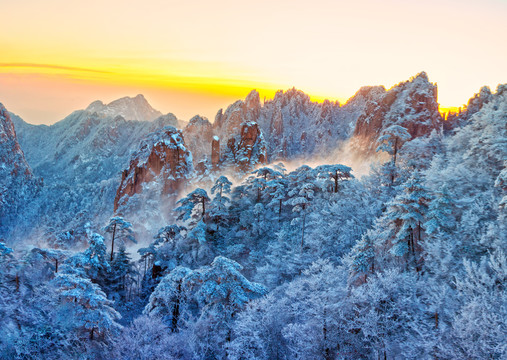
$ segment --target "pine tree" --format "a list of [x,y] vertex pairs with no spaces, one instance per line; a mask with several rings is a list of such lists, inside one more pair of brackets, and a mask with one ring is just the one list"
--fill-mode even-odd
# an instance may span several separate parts
[[94,283],[105,284],[110,273],[110,265],[107,258],[107,250],[104,239],[100,234],[92,233],[88,240],[89,242],[89,247],[84,252],[76,254],[65,261],[65,264],[72,267],[77,271],[81,272],[90,278]]
[[115,216],[110,219],[108,225],[104,227],[104,231],[108,233],[112,233],[112,235],[110,261],[113,261],[114,253],[114,249],[115,239],[118,238],[124,243],[127,241],[130,241],[134,243],[138,243],[137,242],[134,236],[134,232],[132,228],[132,224],[124,219],[123,217],[119,216]]
[[129,296],[129,290],[135,281],[137,273],[124,244],[119,246],[119,250],[111,264],[111,273],[109,289],[112,294],[113,298],[118,297],[124,301],[127,301]]
[[336,164],[334,165],[321,165],[315,168],[315,172],[319,178],[321,177],[326,180],[330,179],[332,182],[332,192],[337,193],[339,189],[339,182],[344,181],[342,180],[351,179],[355,177],[351,174],[352,169],[344,165]]
[[194,223],[202,220],[206,222],[206,206],[210,200],[205,189],[197,188],[186,196],[178,201],[177,204],[181,204],[174,211],[178,214],[180,214],[176,217],[180,220],[186,221],[190,219]]
[[185,316],[185,312],[190,311],[187,302],[191,300],[188,287],[186,281],[187,278],[193,271],[185,267],[178,266],[168,274],[164,276],[154,291],[150,296],[148,303],[145,307],[143,313],[152,317],[160,317],[170,328],[172,332],[178,332],[180,328],[180,317]]
[[346,260],[348,262],[351,273],[351,283],[363,283],[367,281],[369,275],[373,274],[375,270],[374,268],[375,250],[373,242],[369,236],[365,233],[352,249]]
[[422,185],[419,173],[415,172],[411,178],[405,183],[403,192],[396,197],[390,204],[386,214],[388,221],[394,226],[395,232],[394,238],[391,239],[392,246],[390,252],[397,257],[405,257],[408,265],[408,257],[410,256],[417,270],[419,270],[419,259],[417,255],[421,250],[420,244],[423,236],[423,225],[427,211],[427,202],[430,200],[426,190]]
[[392,125],[382,131],[381,135],[377,141],[379,145],[376,150],[377,152],[384,151],[391,155],[391,162],[389,168],[390,175],[391,181],[391,186],[393,186],[397,175],[396,162],[397,164],[397,157],[399,150],[403,144],[405,142],[411,139],[411,135],[406,128],[398,125]]
[[285,201],[285,204],[292,206],[293,213],[297,214],[297,217],[292,220],[292,224],[295,225],[301,223],[301,252],[304,248],[304,240],[307,212],[315,196],[315,192],[318,190],[318,186],[314,183],[315,180],[312,169],[307,166],[302,166],[289,175],[291,181],[290,186],[290,190],[288,194],[289,199]]
[[209,212],[209,216],[211,220],[216,226],[216,231],[219,231],[220,224],[224,222],[228,215],[227,208],[227,204],[230,203],[230,198],[226,196],[226,195],[231,193],[231,189],[232,183],[224,176],[220,176],[217,180],[214,185],[211,189],[211,193],[215,195],[211,203],[211,206]]
[[72,318],[71,323],[74,328],[78,331],[85,331],[89,332],[89,339],[94,340],[95,336],[102,335],[121,327],[116,321],[122,316],[112,307],[113,301],[107,299],[105,294],[98,285],[93,283],[79,272],[72,271],[69,267],[66,271],[60,272],[53,282],[57,288],[61,302],[65,305],[62,309],[66,316]]

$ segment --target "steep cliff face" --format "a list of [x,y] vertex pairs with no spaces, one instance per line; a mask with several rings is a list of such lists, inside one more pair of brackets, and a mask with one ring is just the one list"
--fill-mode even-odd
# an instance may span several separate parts
[[376,142],[382,130],[392,125],[399,125],[405,127],[413,138],[427,135],[441,124],[442,119],[438,110],[437,93],[437,85],[429,82],[426,73],[422,72],[410,80],[399,84],[387,91],[377,88],[369,97],[362,115],[358,117],[353,135],[354,139],[362,150],[369,152],[375,152]]
[[0,103],[0,237],[6,233],[9,226],[16,218],[28,199],[37,191],[40,185],[35,179],[28,164],[25,159],[24,154],[18,142],[15,129],[9,113],[4,106]]
[[223,149],[221,157],[220,156],[222,166],[230,166],[241,172],[250,172],[255,166],[264,164],[267,162],[266,153],[266,144],[262,133],[257,122],[243,122],[240,127],[239,134],[233,134],[228,137],[226,145]]
[[187,146],[191,151],[196,164],[200,160],[202,160],[210,155],[211,144],[213,136],[213,127],[207,118],[195,115],[183,129],[183,134],[185,138]]
[[133,154],[128,168],[123,171],[120,185],[118,189],[114,203],[114,211],[121,210],[127,206],[130,198],[136,194],[151,193],[159,193],[163,195],[172,195],[176,194],[191,176],[193,172],[192,156],[185,144],[182,132],[172,127],[167,127],[157,132],[150,134],[142,143],[140,149]]
[[18,142],[16,132],[12,121],[10,115],[4,106],[0,102],[0,169],[2,176],[0,181],[4,183],[9,180],[13,176],[18,176],[30,178],[32,177],[31,171],[25,159],[24,154]]
[[[266,150],[266,143],[262,132],[257,122],[259,118],[261,109],[259,94],[257,91],[252,91],[244,101],[238,101],[228,107],[225,112],[218,111],[213,127],[215,137],[211,148],[214,159],[218,166],[235,168],[241,172],[245,172],[249,171],[258,165],[266,163],[267,159]],[[215,148],[213,152],[213,144]]]

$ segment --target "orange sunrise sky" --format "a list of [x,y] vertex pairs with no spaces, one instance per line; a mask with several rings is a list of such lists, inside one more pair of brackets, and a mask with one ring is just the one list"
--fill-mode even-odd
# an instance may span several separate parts
[[164,113],[171,112],[184,121],[198,113],[213,120],[217,110],[246,95],[254,87],[264,96],[272,97],[276,89],[299,88],[317,100],[327,98],[344,102],[362,86],[380,84],[390,87],[424,70],[439,87],[439,101],[442,107],[459,107],[485,84],[495,90],[497,84],[507,82],[507,1],[503,0],[435,0],[285,1],[216,1],[118,0],[104,1],[22,0],[0,0],[2,15],[0,26],[0,102],[29,122],[51,124],[99,99],[107,103],[117,98],[142,93],[154,107]]

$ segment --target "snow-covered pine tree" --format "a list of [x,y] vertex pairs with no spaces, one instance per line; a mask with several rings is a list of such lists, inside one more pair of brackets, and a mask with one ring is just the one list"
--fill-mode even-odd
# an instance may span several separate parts
[[377,152],[382,151],[386,152],[391,155],[391,159],[390,166],[386,168],[389,172],[389,176],[391,181],[391,186],[394,185],[397,174],[397,156],[400,149],[403,143],[411,139],[411,135],[405,127],[398,125],[391,125],[382,131],[381,135],[377,141],[379,145],[376,150]]
[[104,232],[112,234],[111,246],[111,250],[110,261],[113,262],[114,253],[114,249],[115,239],[117,238],[123,242],[129,241],[137,244],[131,222],[126,221],[122,216],[113,216],[109,221],[108,225],[104,227]]
[[201,188],[197,188],[185,197],[181,199],[176,203],[180,205],[173,211],[179,216],[177,216],[178,220],[186,221],[191,220],[190,222],[194,224],[200,220],[207,221],[206,212],[206,207],[210,200],[209,196],[205,190]]
[[403,190],[390,204],[386,212],[386,216],[389,222],[394,225],[395,231],[394,238],[390,239],[392,245],[390,251],[395,257],[404,258],[408,266],[410,262],[419,272],[420,268],[420,261],[421,245],[423,238],[423,226],[427,210],[429,198],[428,193],[422,184],[420,174],[416,171],[408,181],[403,184]]
[[63,306],[60,309],[60,316],[64,316],[68,318],[69,325],[78,332],[88,332],[89,340],[94,340],[96,336],[103,336],[121,327],[116,321],[122,316],[112,307],[113,301],[107,299],[106,295],[97,284],[93,283],[80,272],[73,271],[68,266],[66,270],[61,272],[54,278],[53,282],[57,289]]

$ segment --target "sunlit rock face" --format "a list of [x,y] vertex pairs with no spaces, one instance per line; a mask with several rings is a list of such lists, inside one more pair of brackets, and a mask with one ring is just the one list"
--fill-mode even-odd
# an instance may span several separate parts
[[413,138],[428,135],[434,129],[438,128],[443,120],[438,110],[437,91],[437,85],[429,82],[426,73],[422,72],[410,80],[399,84],[387,91],[383,87],[363,88],[367,101],[363,114],[359,116],[353,133],[354,139],[361,149],[367,152],[375,152],[376,142],[382,130],[392,125],[399,125],[405,127]]
[[263,136],[257,123],[253,122],[243,122],[241,126],[239,133],[230,135],[221,157],[221,164],[234,167],[241,172],[247,172],[252,170],[255,166],[265,164],[266,162],[266,144]]
[[167,127],[157,132],[150,134],[142,143],[140,149],[132,155],[129,167],[123,171],[120,185],[118,189],[114,203],[114,207],[115,211],[126,205],[131,197],[138,194],[148,193],[166,195],[172,195],[176,194],[191,176],[193,172],[192,156],[185,144],[182,132],[172,127]]
[[4,106],[0,102],[0,234],[5,234],[9,226],[15,219],[18,213],[26,200],[39,190],[40,183],[36,181],[28,164],[25,159],[24,154],[18,142],[15,129],[9,113]]
[[248,171],[258,164],[266,163],[266,145],[261,131],[256,121],[258,119],[261,108],[258,92],[252,91],[244,101],[239,100],[228,107],[224,113],[222,109],[218,112],[212,125],[207,119],[199,116],[193,117],[183,130],[189,148],[192,153],[195,166],[202,170],[198,171],[203,173],[205,169],[224,170],[229,167],[241,171]]
[[183,133],[187,147],[191,150],[196,166],[198,161],[203,159],[210,155],[210,151],[213,134],[213,126],[207,118],[195,115],[183,129]]
[[218,136],[214,136],[212,141],[211,160],[212,168],[215,169],[218,167],[220,160],[220,140]]
[[[266,153],[266,143],[263,135],[257,122],[261,109],[260,99],[257,91],[253,91],[246,97],[245,101],[238,101],[228,107],[223,114],[221,109],[217,114],[213,127],[215,136],[221,141],[218,145],[216,138],[214,145],[215,146],[214,157],[215,161],[219,167],[232,167],[242,172],[246,172],[258,165],[266,163],[267,158]],[[213,143],[212,145],[212,156],[213,154]]]

